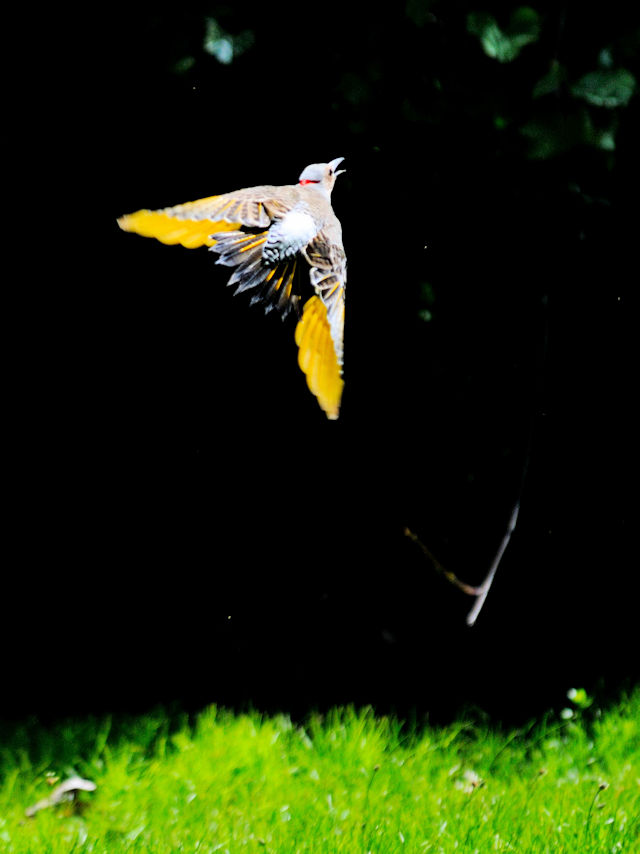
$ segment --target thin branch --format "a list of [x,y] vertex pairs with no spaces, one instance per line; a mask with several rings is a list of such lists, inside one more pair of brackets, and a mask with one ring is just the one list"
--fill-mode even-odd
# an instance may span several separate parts
[[[532,451],[536,418],[532,417],[524,458],[518,493],[505,532],[493,561],[482,583],[477,588],[462,581],[452,572],[444,567],[412,531],[406,526],[404,530],[405,535],[418,545],[425,556],[438,573],[442,575],[460,591],[477,598],[466,618],[466,623],[469,627],[474,625],[483,607],[494,580],[497,571],[517,524],[520,506]],[[547,295],[544,294],[541,303],[544,311],[543,332],[538,358],[539,364],[536,380],[536,397],[540,397],[543,384],[544,366],[548,345],[548,336]],[[564,26],[563,18],[560,26]]]
[[451,583],[467,595],[478,596],[483,592],[480,588],[469,585],[457,578],[455,574],[444,567],[417,536],[406,526],[403,533],[419,546],[425,556],[433,566],[436,571],[441,574]]
[[518,498],[513,508],[505,534],[501,542],[495,557],[482,583],[478,586],[472,586],[461,580],[451,571],[445,568],[417,536],[406,526],[404,530],[405,535],[418,545],[422,552],[438,573],[442,575],[459,590],[468,595],[476,597],[476,601],[467,616],[465,621],[469,627],[474,625],[481,611],[492,585],[497,570],[516,526],[520,507],[520,502]]
[[469,627],[474,625],[481,610],[491,587],[497,570],[517,523],[520,505],[519,499],[515,504],[511,514],[508,526],[492,564],[485,578],[479,588],[476,601],[467,616],[466,622]]

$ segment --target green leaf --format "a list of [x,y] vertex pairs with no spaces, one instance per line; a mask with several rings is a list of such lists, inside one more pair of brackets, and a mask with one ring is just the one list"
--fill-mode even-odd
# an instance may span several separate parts
[[600,132],[594,142],[598,147],[606,151],[614,151],[616,147],[615,138],[615,133],[611,130],[607,130]]
[[532,159],[547,159],[563,154],[575,146],[584,145],[611,152],[615,149],[615,134],[617,130],[617,123],[615,115],[611,120],[596,122],[587,107],[575,102],[572,109],[560,111],[536,110],[535,115],[519,128],[521,133],[528,141],[527,156]]
[[430,282],[421,282],[419,288],[419,301],[422,305],[418,311],[418,315],[420,319],[426,322],[430,321],[433,317],[432,309],[436,300],[435,291]]
[[486,12],[472,12],[467,17],[467,28],[468,32],[478,37],[485,53],[490,57],[502,63],[509,62],[516,58],[524,46],[537,40],[540,33],[540,19],[538,13],[530,7],[520,7],[512,13],[507,29],[502,30],[493,16]]
[[567,693],[568,699],[576,706],[581,709],[587,709],[593,702],[593,698],[589,697],[585,689],[583,688],[572,688]]
[[571,87],[571,92],[574,96],[585,100],[592,105],[613,108],[620,106],[626,106],[634,92],[636,81],[632,73],[624,69],[615,70],[603,68],[589,73],[585,75]]
[[539,79],[535,85],[532,94],[535,99],[549,94],[553,94],[557,93],[566,81],[566,69],[555,59],[551,65],[548,72]]
[[562,154],[579,142],[581,137],[582,123],[578,115],[569,115],[565,116],[553,114],[549,115],[542,114],[536,116],[525,123],[520,129],[521,134],[528,140],[528,147],[527,156],[532,159],[547,159]]
[[613,57],[611,51],[608,47],[604,47],[600,52],[598,56],[598,64],[600,68],[607,69],[613,69]]
[[190,56],[185,56],[176,61],[173,66],[173,71],[177,74],[184,74],[188,72],[196,63],[195,57],[188,55]]
[[492,26],[497,27],[497,22],[493,16],[486,12],[470,12],[467,17],[467,31],[481,39],[483,36],[486,29]]
[[530,41],[535,41],[539,37],[540,31],[540,16],[532,7],[519,7],[511,15],[507,32],[516,36],[522,37],[526,35]]
[[247,30],[235,35],[225,32],[214,17],[205,17],[205,34],[203,46],[204,51],[213,56],[222,64],[227,65],[253,45],[254,37],[252,31]]

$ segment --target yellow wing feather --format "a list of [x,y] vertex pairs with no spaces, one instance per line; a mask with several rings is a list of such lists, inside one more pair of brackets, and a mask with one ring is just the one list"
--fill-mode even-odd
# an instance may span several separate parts
[[308,387],[329,419],[338,419],[343,388],[342,371],[336,352],[327,315],[326,306],[318,296],[313,296],[306,302],[295,332],[295,341],[299,348],[298,362],[299,366],[306,376]]
[[223,220],[215,221],[202,217],[202,212],[218,197],[214,196],[174,207],[155,211],[144,209],[118,218],[118,225],[125,231],[132,232],[142,236],[155,238],[165,244],[180,244],[187,248],[196,248],[202,246],[212,246],[216,242],[210,237],[213,233],[238,230],[241,224],[227,222]]

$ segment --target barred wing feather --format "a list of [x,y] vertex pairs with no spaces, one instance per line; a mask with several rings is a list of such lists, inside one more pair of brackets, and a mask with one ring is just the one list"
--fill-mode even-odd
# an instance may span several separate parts
[[187,248],[196,248],[200,246],[212,246],[216,243],[212,234],[237,230],[243,226],[251,228],[267,228],[275,215],[280,215],[288,210],[291,204],[285,193],[283,198],[273,198],[276,190],[281,197],[283,188],[266,186],[246,189],[231,193],[206,198],[157,210],[143,209],[118,219],[118,224],[124,231],[133,232],[145,237],[153,237],[166,244],[180,244]]

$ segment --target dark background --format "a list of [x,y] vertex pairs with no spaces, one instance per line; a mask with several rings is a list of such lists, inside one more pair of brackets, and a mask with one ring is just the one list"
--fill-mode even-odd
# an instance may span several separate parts
[[[159,701],[195,708],[211,702],[301,713],[343,701],[444,718],[473,703],[507,721],[563,704],[567,688],[581,685],[605,699],[638,677],[636,555],[631,549],[634,430],[631,423],[638,382],[630,351],[636,324],[628,299],[637,278],[636,168],[640,143],[637,94],[603,106],[579,94],[579,80],[598,69],[637,71],[638,24],[631,4],[608,4],[595,18],[577,4],[536,3],[540,32],[511,62],[489,57],[467,15],[486,10],[505,31],[516,3],[410,2],[380,6],[185,4],[185,11],[113,7],[63,20],[54,16],[16,27],[9,90],[27,109],[7,171],[12,193],[6,214],[16,310],[9,311],[8,509],[1,633],[6,714],[142,709]],[[349,269],[343,410],[338,423],[325,420],[297,367],[293,327],[232,296],[210,253],[160,245],[117,230],[116,216],[262,183],[294,183],[306,163],[347,158],[332,201],[343,226]],[[519,523],[477,626],[464,625],[472,601],[446,583],[402,532],[408,524],[449,569],[477,584],[494,557],[526,469]],[[222,36],[237,48],[228,65],[214,56]],[[559,81],[543,94],[535,86],[552,71]]]

